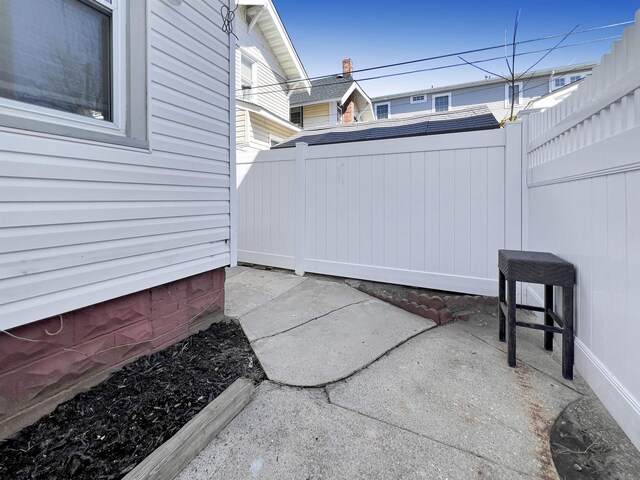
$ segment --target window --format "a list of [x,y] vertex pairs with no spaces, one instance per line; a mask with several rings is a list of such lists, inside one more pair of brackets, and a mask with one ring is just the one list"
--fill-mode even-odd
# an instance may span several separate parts
[[582,77],[579,75],[575,75],[570,77],[570,83],[573,83],[580,80]]
[[375,105],[375,107],[376,119],[380,120],[381,119],[385,119],[389,118],[390,110],[390,103],[388,102],[386,103],[380,103]]
[[554,87],[557,88],[563,87],[565,84],[565,78],[563,77],[559,77],[554,79]]
[[244,55],[242,55],[241,60],[241,80],[242,98],[247,101],[253,101],[253,97],[252,90],[254,86],[254,76],[255,78],[254,69],[255,63],[250,59]]
[[523,101],[523,93],[522,91],[523,87],[523,83],[517,83],[512,86],[511,84],[505,84],[505,108],[511,107],[512,98],[515,105],[522,105]]
[[302,105],[297,107],[291,107],[290,110],[290,122],[300,127],[301,129],[303,126],[303,109]]
[[2,50],[0,57],[0,125],[109,142],[139,145],[146,144],[146,28],[126,29],[128,24],[145,24],[146,7],[138,2],[115,2],[111,0],[50,0],[38,4],[38,14],[34,16],[33,5],[22,0],[0,0],[0,43]]
[[422,103],[426,102],[426,95],[416,95],[411,97],[410,102],[411,104],[418,103]]
[[446,93],[448,94],[436,95],[433,96],[433,110],[436,112],[445,112],[450,109],[451,97],[451,93]]

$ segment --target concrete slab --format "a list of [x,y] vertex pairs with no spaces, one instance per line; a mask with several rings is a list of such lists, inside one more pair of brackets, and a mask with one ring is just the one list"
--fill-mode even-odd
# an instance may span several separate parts
[[289,331],[253,342],[252,346],[270,380],[292,386],[319,386],[342,379],[365,367],[391,349],[410,338],[435,326],[434,322],[412,314],[376,299],[372,299],[345,307]]
[[509,369],[503,352],[482,340],[469,334],[457,323],[426,332],[405,343],[368,368],[345,381],[327,388],[331,402],[385,422],[424,435],[441,442],[475,454],[528,475],[546,479],[558,478],[550,454],[548,433],[555,419],[565,406],[580,397],[579,393],[566,387],[548,375],[520,362],[517,369]]
[[[517,359],[551,376],[558,382],[570,388],[586,393],[588,388],[584,381],[575,373],[573,381],[563,379],[561,369],[562,351],[561,344],[555,346],[553,352],[548,352],[543,349],[543,331],[521,328],[517,328]],[[469,321],[456,323],[457,327],[485,342],[504,353],[506,359],[507,343],[498,341],[498,326],[497,315],[485,313],[475,313]],[[526,322],[543,323],[532,312],[517,310],[517,320]]]
[[401,479],[495,479],[522,480],[526,478],[518,473],[466,452],[446,446],[426,438],[324,402],[308,391],[286,387],[277,387],[267,381],[260,386],[256,397],[185,469],[177,478],[178,480],[223,479]]
[[228,279],[241,273],[250,269],[250,267],[242,266],[237,266],[235,267],[226,267],[225,269],[226,279]]
[[285,331],[342,307],[371,299],[371,297],[349,286],[343,282],[339,283],[311,278],[293,288],[267,304],[257,308],[241,318],[241,324],[247,336],[250,341],[269,336]]
[[230,276],[225,283],[225,315],[233,319],[237,319],[258,307],[270,301],[306,280],[306,278],[297,276],[291,273],[278,272],[248,268]]

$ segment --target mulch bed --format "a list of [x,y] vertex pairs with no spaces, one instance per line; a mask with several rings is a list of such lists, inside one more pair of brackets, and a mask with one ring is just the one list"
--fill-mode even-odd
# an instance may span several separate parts
[[126,366],[92,389],[58,406],[56,410],[0,445],[0,479],[120,479],[174,434],[195,415],[237,379],[245,376],[258,382],[264,379],[264,374],[240,326],[233,322],[214,323],[210,328],[164,350],[138,360]]

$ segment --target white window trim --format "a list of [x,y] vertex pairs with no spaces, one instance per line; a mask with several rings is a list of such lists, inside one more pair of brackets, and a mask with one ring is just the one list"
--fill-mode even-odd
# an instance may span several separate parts
[[378,115],[377,108],[378,106],[387,105],[388,109],[387,118],[390,118],[391,114],[391,102],[380,102],[374,104],[374,111],[376,120],[378,120]]
[[432,110],[435,114],[436,112],[436,108],[435,104],[436,98],[444,97],[448,97],[448,107],[446,111],[450,111],[452,108],[452,95],[451,91],[446,93],[434,94],[432,96]]
[[111,10],[112,26],[111,36],[112,40],[112,121],[108,122],[54,109],[12,100],[0,97],[0,115],[13,119],[20,123],[31,122],[40,122],[57,127],[61,126],[75,128],[88,132],[126,138],[125,124],[126,112],[126,90],[125,86],[127,81],[126,60],[126,3],[121,0],[114,0],[110,3],[104,0],[88,0],[99,8]]
[[[414,95],[410,96],[410,104],[423,103],[427,102],[427,95],[425,94],[416,94],[418,95]],[[421,100],[415,100],[414,102],[414,97],[418,97],[416,96],[421,96],[425,97]]]
[[[505,86],[505,97],[504,104],[505,108],[510,108],[511,106],[509,94],[509,91],[510,83],[506,83]],[[518,106],[522,106],[523,104],[523,83],[521,82],[517,82],[514,84],[519,86],[518,101],[519,102],[515,105]]]
[[[571,82],[571,77],[575,77],[579,76],[581,79],[589,75],[591,73],[588,71],[581,71],[579,72],[574,72],[568,73],[563,75],[551,76],[549,82],[549,92],[559,89],[576,82]],[[564,78],[565,82],[563,86],[555,86],[555,81],[560,78]]]

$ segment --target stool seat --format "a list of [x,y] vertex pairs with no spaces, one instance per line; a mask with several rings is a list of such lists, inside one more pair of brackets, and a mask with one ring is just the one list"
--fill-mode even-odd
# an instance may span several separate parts
[[[508,324],[508,364],[512,367],[516,367],[516,327],[530,328],[544,331],[544,349],[553,350],[553,333],[562,333],[563,345],[562,368],[564,378],[573,379],[574,349],[573,329],[574,325],[574,301],[575,267],[570,263],[548,252],[539,252],[508,250],[499,250],[498,255],[499,279],[499,340],[505,342],[506,328]],[[544,284],[544,307],[540,307],[516,304],[516,282]],[[544,312],[544,324],[516,321],[516,308]],[[554,312],[554,286],[562,287],[563,313],[562,318]]]
[[521,251],[511,250],[499,250],[498,266],[500,271],[504,274],[507,281],[512,280],[529,283],[547,284],[565,287],[570,287],[574,285],[575,281],[575,269],[572,264],[550,253],[544,252]]

